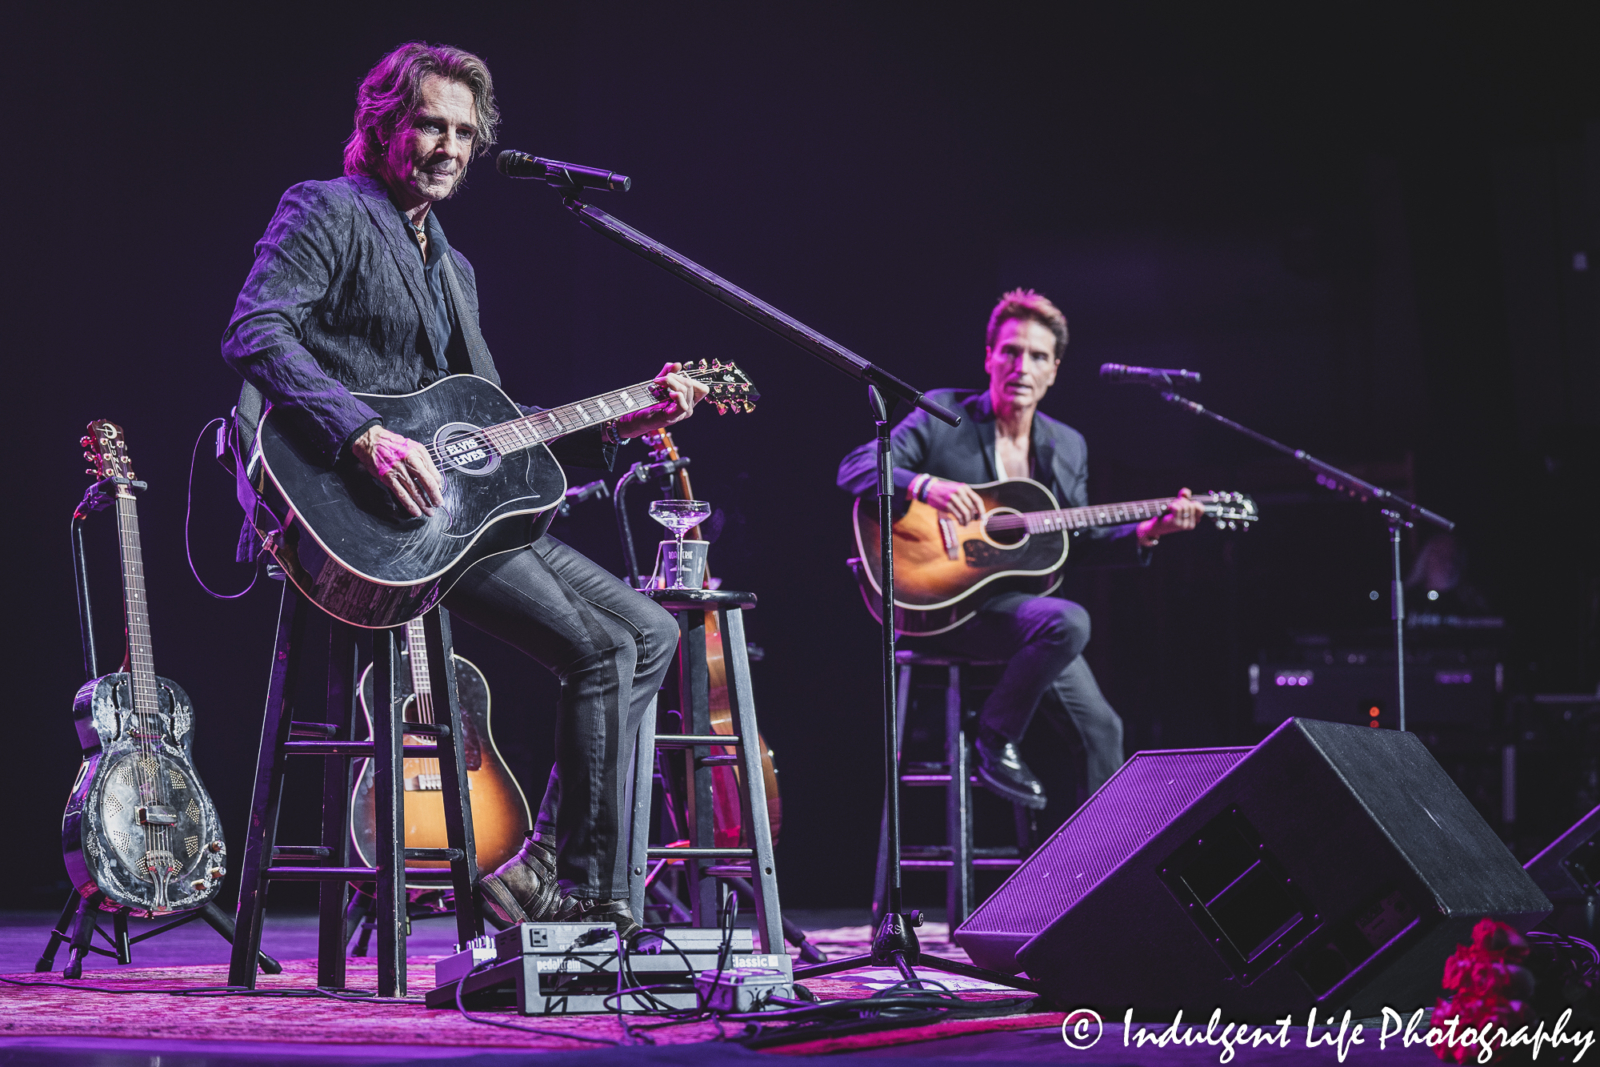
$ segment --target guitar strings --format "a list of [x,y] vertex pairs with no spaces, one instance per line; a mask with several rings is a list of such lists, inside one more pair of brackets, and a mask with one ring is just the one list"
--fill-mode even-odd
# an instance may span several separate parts
[[[580,430],[615,417],[650,407],[656,400],[652,381],[638,384],[559,407],[545,410],[482,428],[484,440],[502,455],[525,449],[550,439]],[[731,367],[687,368],[680,373],[699,381],[730,371]],[[432,441],[422,442],[431,459],[442,469],[448,461]],[[566,426],[566,414],[575,411],[580,421],[577,425]],[[530,440],[524,435],[523,426],[535,435]],[[598,415],[587,412],[586,407],[598,409]],[[542,437],[549,430],[557,431]]]
[[[1105,515],[1124,521],[1140,521],[1160,513],[1178,498],[1168,497],[1111,505],[1091,505],[1074,508],[994,515],[986,520],[987,528],[995,530],[1028,529],[1032,532],[1041,532],[1051,528],[1043,524],[1050,520],[1059,520],[1062,528],[1076,528],[1101,524],[1091,520],[1097,515]],[[1208,495],[1192,498],[1204,504],[1209,504],[1212,498]],[[1081,523],[1077,521],[1080,517],[1089,520]]]

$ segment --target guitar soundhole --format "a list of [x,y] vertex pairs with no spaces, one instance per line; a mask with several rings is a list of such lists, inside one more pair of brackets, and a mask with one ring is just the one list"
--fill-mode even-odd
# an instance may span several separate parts
[[447,423],[437,431],[434,438],[434,451],[437,464],[442,471],[453,470],[465,475],[482,476],[491,473],[500,465],[501,456],[492,446],[481,428],[465,423]]
[[1015,547],[1027,539],[1028,535],[1022,514],[1007,508],[997,508],[987,513],[984,520],[985,532],[988,538],[996,544],[1005,547]]

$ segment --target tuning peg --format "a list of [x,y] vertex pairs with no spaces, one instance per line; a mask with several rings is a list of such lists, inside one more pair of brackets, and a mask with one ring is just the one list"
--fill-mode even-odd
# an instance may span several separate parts
[[98,473],[92,468],[90,468],[85,471],[86,475],[94,476]]
[[703,358],[698,362],[699,369],[703,371],[709,369],[708,362]]
[[80,439],[80,445],[84,447],[88,447],[91,445],[92,441],[90,437],[86,435]]
[[713,401],[713,404],[719,415],[724,415],[727,413],[728,409],[727,405],[720,401]]
[[747,400],[742,402],[742,405],[744,413],[752,413],[755,409],[755,404]]

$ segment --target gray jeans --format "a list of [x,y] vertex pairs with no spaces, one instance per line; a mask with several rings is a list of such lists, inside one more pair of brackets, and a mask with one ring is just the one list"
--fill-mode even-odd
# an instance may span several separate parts
[[1090,616],[1078,603],[1059,598],[1006,592],[988,600],[974,618],[953,632],[934,639],[935,647],[976,658],[1008,661],[1004,671],[981,711],[979,725],[1013,741],[1021,741],[1036,711],[1043,711],[1051,725],[1067,737],[1076,732],[1085,747],[1085,786],[1091,794],[1123,763],[1123,723],[1104,697],[1082,653],[1090,637]]
[[556,760],[534,826],[543,837],[555,837],[560,882],[574,896],[593,899],[625,898],[628,894],[629,818],[627,799],[635,741],[640,721],[668,669],[678,641],[679,628],[672,615],[558,539],[546,536],[529,548],[492,557],[470,569],[443,600],[455,617],[516,647],[553,672],[561,681],[556,730]]

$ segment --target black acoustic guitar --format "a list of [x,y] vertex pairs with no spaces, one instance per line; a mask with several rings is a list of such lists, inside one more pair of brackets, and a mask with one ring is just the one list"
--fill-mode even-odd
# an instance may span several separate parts
[[189,697],[176,683],[154,674],[145,580],[135,499],[130,484],[134,479],[122,429],[111,422],[95,421],[82,442],[96,474],[113,485],[120,543],[127,636],[126,670],[88,681],[76,695],[74,715],[84,756],[62,823],[64,859],[74,885],[85,898],[102,891],[107,909],[124,908],[145,917],[202,907],[217,894],[225,874],[226,853],[219,817],[192,763],[193,710]]
[[[1030,479],[1010,479],[971,486],[983,502],[985,511],[980,518],[962,526],[925,503],[914,501],[893,525],[896,629],[906,636],[929,636],[951,630],[970,619],[983,599],[1006,588],[1042,594],[1055,590],[1062,580],[1059,571],[1069,552],[1071,531],[1142,521],[1162,514],[1173,502],[1168,498],[1062,509],[1048,488]],[[871,613],[882,620],[879,529],[873,501],[856,500],[853,519],[861,564],[856,567],[859,587]],[[1213,493],[1198,497],[1207,515],[1223,528],[1246,528],[1259,517],[1254,501],[1240,493]]]
[[[277,410],[268,410],[258,429],[260,468],[250,473],[266,509],[256,508],[255,522],[267,548],[303,594],[337,619],[368,628],[393,627],[418,617],[434,606],[467,569],[485,557],[527,546],[543,534],[566,492],[565,475],[544,443],[658,403],[656,384],[648,382],[528,416],[491,382],[469,375],[451,375],[418,392],[399,396],[356,394],[380,414],[387,429],[426,444],[443,477],[443,503],[432,516],[410,517],[385,488],[354,464],[327,465],[298,442]],[[703,362],[682,372],[710,386],[708,401],[720,411],[752,411],[759,394],[737,366]]]
[[[478,869],[493,871],[517,852],[532,825],[526,798],[494,744],[490,726],[490,690],[480,670],[462,656],[453,655],[463,732],[461,740],[470,794]],[[439,759],[424,757],[404,757],[402,775],[404,790],[404,843],[406,848],[441,849],[448,846]],[[407,623],[407,649],[401,653],[409,668],[405,675],[408,683],[395,686],[395,706],[385,714],[400,716],[402,722],[433,724],[436,720],[422,619]],[[363,863],[374,866],[377,853],[373,760],[365,760],[354,791],[350,812],[352,840]],[[374,687],[370,665],[360,678],[360,698],[371,735],[374,718]],[[405,734],[404,745],[437,745],[434,736]],[[449,862],[410,860],[408,866],[448,868]],[[437,885],[417,885],[416,889],[437,889]]]

